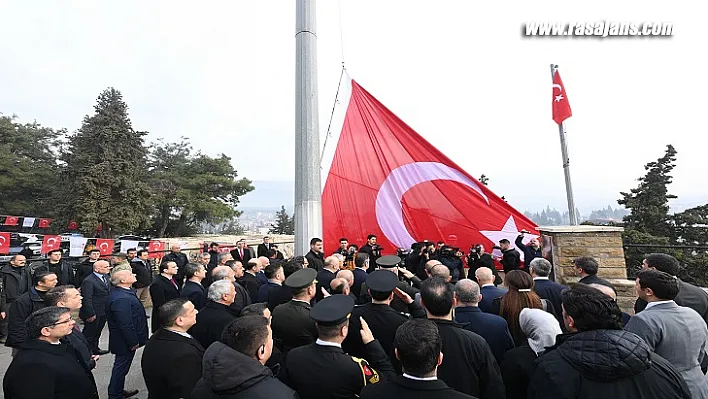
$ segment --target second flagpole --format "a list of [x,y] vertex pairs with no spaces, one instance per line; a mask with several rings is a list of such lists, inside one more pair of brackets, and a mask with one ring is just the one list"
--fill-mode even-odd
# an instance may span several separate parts
[[[570,225],[578,225],[578,222],[574,200],[571,179],[570,175],[569,160],[565,134],[564,123],[560,123],[558,124],[560,139],[562,156],[566,190],[569,218]],[[552,64],[551,65],[552,82],[555,75],[558,65]]]

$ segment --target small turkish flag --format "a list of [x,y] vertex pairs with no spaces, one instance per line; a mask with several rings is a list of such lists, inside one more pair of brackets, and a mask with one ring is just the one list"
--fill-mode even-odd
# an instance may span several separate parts
[[68,225],[68,229],[71,230],[77,230],[78,228],[78,223],[75,221],[69,221]]
[[16,226],[18,223],[18,217],[14,216],[7,216],[5,220],[4,225],[9,226]]
[[45,254],[52,250],[60,249],[61,239],[60,235],[45,235],[43,241],[41,249],[41,254]]
[[152,240],[149,243],[148,247],[149,257],[152,258],[160,258],[164,255],[165,243],[160,241]]
[[557,124],[561,124],[566,119],[572,116],[572,113],[567,96],[564,86],[558,71],[556,71],[553,78],[552,93],[552,118]]
[[50,227],[51,219],[40,219],[39,223],[39,227],[42,228],[48,228]]
[[11,241],[10,233],[0,233],[0,254],[9,254],[10,248],[10,239]]
[[96,242],[96,248],[100,250],[100,254],[103,256],[104,255],[111,255],[113,251],[114,245],[114,240],[110,239],[97,239]]

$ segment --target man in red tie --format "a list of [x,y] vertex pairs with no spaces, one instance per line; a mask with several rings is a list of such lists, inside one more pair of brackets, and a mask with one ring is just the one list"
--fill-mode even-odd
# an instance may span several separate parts
[[237,242],[237,248],[236,248],[230,252],[235,261],[240,261],[243,265],[247,264],[252,257],[250,250],[246,245],[245,239],[244,241],[243,239]]
[[160,275],[156,276],[149,289],[152,300],[153,308],[151,319],[151,332],[154,334],[160,327],[159,307],[171,299],[179,298],[181,295],[181,288],[177,283],[174,278],[177,273],[177,264],[170,261],[164,262],[159,266]]

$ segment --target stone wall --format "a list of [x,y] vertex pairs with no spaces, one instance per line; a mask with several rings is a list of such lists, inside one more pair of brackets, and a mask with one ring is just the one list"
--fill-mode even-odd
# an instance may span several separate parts
[[598,276],[609,280],[615,287],[617,291],[617,301],[621,309],[631,313],[636,298],[633,281],[627,280],[627,276],[623,246],[621,235],[623,228],[619,227],[595,226],[553,226],[540,228],[544,257],[552,261],[554,268],[554,274],[556,281],[568,285],[576,284],[579,279],[572,262],[576,257],[589,256],[594,258],[598,261],[599,267]]

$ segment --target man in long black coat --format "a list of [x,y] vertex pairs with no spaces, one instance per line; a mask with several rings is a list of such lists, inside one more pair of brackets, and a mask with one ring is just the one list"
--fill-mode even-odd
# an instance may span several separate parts
[[224,329],[229,323],[238,317],[240,310],[237,310],[231,306],[234,300],[236,293],[233,283],[227,280],[220,280],[212,283],[209,287],[206,304],[198,313],[195,325],[189,329],[188,333],[192,335],[204,348],[208,348],[212,343],[219,340]]
[[189,398],[194,387],[202,375],[202,361],[204,349],[198,341],[186,333],[196,322],[197,311],[192,303],[184,297],[168,301],[161,309],[161,329],[151,337],[144,349],[141,362],[141,368],[148,391],[148,399],[170,399]]
[[18,351],[21,345],[26,339],[26,327],[25,320],[34,312],[45,307],[44,297],[49,290],[57,285],[57,277],[55,273],[44,271],[37,271],[33,277],[34,286],[28,291],[19,296],[11,305],[8,322],[8,336],[5,345],[13,348],[13,355]]
[[317,272],[313,269],[308,268],[299,270],[291,275],[285,280],[284,285],[292,289],[293,297],[289,302],[276,306],[272,313],[271,325],[273,330],[273,335],[283,353],[287,354],[288,350],[315,342],[318,336],[315,323],[310,316],[311,307],[310,303],[315,297]]
[[93,270],[91,274],[86,276],[82,282],[81,289],[83,300],[79,316],[84,322],[84,328],[83,333],[89,343],[91,351],[95,355],[102,355],[109,352],[99,348],[100,337],[107,320],[106,317],[106,306],[111,287],[108,277],[109,265],[107,261],[99,260],[93,264]]
[[8,368],[3,381],[4,396],[8,399],[19,398],[39,398],[70,399],[98,398],[98,392],[93,375],[77,350],[70,343],[61,340],[71,333],[75,324],[68,308],[51,306],[37,311],[28,318],[28,341],[24,342],[20,350]]
[[159,315],[159,309],[163,304],[172,299],[179,298],[181,294],[181,285],[178,284],[175,278],[177,271],[177,267],[174,261],[160,263],[159,267],[160,275],[156,276],[153,282],[150,286],[150,295],[152,299],[153,309],[151,320],[151,330],[153,334],[160,328]]
[[180,244],[171,244],[171,252],[163,257],[161,263],[171,262],[175,262],[177,266],[177,271],[174,276],[174,280],[176,281],[178,286],[181,288],[184,280],[184,266],[189,262],[188,258],[185,254],[181,252],[181,248]]

